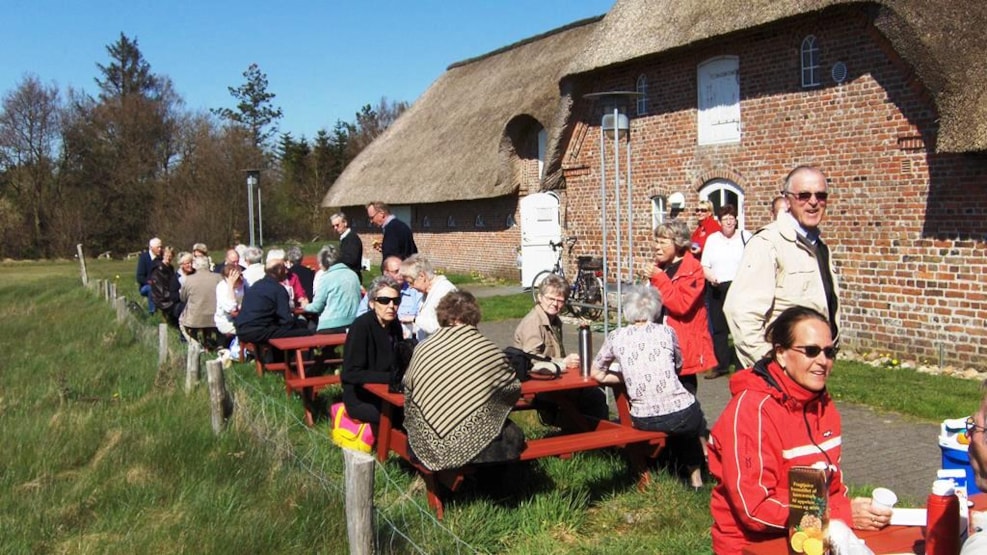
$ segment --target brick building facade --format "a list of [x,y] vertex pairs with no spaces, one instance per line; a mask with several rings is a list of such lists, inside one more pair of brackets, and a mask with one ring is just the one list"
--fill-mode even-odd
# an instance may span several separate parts
[[[938,360],[941,347],[946,360],[987,367],[987,227],[983,218],[987,204],[987,154],[935,154],[938,115],[926,89],[873,24],[868,9],[842,7],[746,32],[584,76],[594,90],[634,90],[642,75],[648,85],[646,113],[637,116],[634,104],[630,108],[633,157],[635,240],[642,247],[635,274],[650,270],[652,199],[680,191],[686,195],[690,225],[696,225],[691,210],[709,184],[733,183],[740,190],[745,228],[755,230],[769,220],[769,202],[778,194],[787,171],[799,164],[817,165],[829,176],[831,196],[822,228],[842,284],[842,329],[845,344],[861,349],[885,351],[916,359]],[[563,165],[569,233],[599,241],[599,133],[594,109],[586,100],[574,109],[580,120],[566,149]],[[739,141],[703,145],[698,142],[698,68],[704,61],[723,56],[737,57],[741,133]],[[806,37],[814,37],[822,75],[818,86],[803,87],[801,55]],[[847,74],[830,71],[841,61]]]

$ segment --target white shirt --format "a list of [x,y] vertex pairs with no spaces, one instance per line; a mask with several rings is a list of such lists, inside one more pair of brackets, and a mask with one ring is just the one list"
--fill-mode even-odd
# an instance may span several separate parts
[[436,275],[433,279],[429,292],[425,296],[415,321],[415,325],[418,341],[420,342],[424,340],[430,335],[438,331],[440,327],[436,313],[436,308],[439,302],[446,294],[458,290],[456,286],[449,281],[445,276],[440,275]]
[[745,245],[745,237],[748,241],[751,235],[746,231],[738,230],[729,239],[720,232],[715,232],[708,237],[701,259],[702,267],[710,269],[713,275],[719,283],[732,282],[736,275],[739,268]]

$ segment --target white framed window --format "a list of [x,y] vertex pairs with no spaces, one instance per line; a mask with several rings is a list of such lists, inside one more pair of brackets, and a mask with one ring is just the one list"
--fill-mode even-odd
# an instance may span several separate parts
[[477,214],[477,215],[474,221],[474,227],[477,228],[482,228],[486,227],[485,220],[482,214]]
[[716,216],[720,208],[725,205],[730,204],[736,206],[738,217],[738,229],[745,229],[744,224],[744,204],[745,196],[743,190],[732,181],[725,179],[713,179],[704,184],[699,191],[699,196],[700,200],[707,200],[712,203],[714,216]]
[[653,230],[666,221],[667,199],[664,195],[656,195],[651,197],[652,229]]
[[698,112],[697,125],[698,145],[739,142],[741,137],[741,119],[739,81],[739,58],[735,56],[720,56],[701,62],[697,68],[698,84]]
[[428,216],[424,216],[422,219],[421,227],[426,229],[431,227],[430,219]]
[[456,228],[457,224],[456,220],[454,216],[451,215],[447,217],[447,222],[446,227],[451,228]]
[[815,35],[809,35],[803,39],[801,46],[801,82],[803,88],[814,87],[820,85],[820,52]]
[[636,101],[636,109],[638,117],[639,116],[648,114],[648,99],[647,95],[648,91],[646,75],[642,74],[637,77],[636,86],[636,92],[641,94],[644,96],[639,96]]

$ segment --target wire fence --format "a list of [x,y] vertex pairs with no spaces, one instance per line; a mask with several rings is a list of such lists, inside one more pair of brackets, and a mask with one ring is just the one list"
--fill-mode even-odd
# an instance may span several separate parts
[[[329,498],[343,499],[345,495],[344,463],[341,449],[332,444],[324,424],[308,427],[300,415],[298,399],[269,391],[255,375],[252,365],[238,364],[224,372],[227,388],[234,400],[230,425],[247,433],[270,452],[272,461],[304,471]],[[375,459],[374,532],[377,553],[432,553],[439,544],[443,553],[467,554],[487,552],[471,545],[437,519],[424,500],[424,486],[419,477],[409,478],[408,472],[396,466],[381,463]],[[185,361],[185,351],[191,343],[176,346],[170,333],[165,356],[160,351],[165,344],[161,341],[158,328],[150,325],[141,315],[143,307],[120,296],[127,310],[117,310],[117,319],[134,333],[135,338],[150,349],[159,351],[159,368],[156,381],[176,381],[180,361]],[[121,302],[115,296],[115,287],[98,280],[87,284],[89,289],[116,306]],[[215,357],[207,352],[204,357]]]

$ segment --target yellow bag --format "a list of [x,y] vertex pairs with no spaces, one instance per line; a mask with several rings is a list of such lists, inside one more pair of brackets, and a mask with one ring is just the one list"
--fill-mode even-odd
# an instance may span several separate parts
[[370,453],[375,440],[371,424],[360,422],[351,418],[346,412],[344,403],[339,402],[332,405],[330,409],[332,424],[330,435],[333,443],[340,447]]

